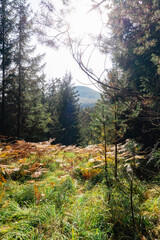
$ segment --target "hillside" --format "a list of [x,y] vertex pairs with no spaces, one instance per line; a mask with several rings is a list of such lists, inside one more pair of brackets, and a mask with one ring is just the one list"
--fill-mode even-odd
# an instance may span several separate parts
[[93,106],[100,97],[100,93],[99,92],[88,87],[82,86],[76,86],[76,89],[79,93],[79,102],[80,102],[82,106]]
[[[124,240],[128,239],[139,240],[143,240],[152,239],[157,240],[160,233],[160,225],[159,218],[160,214],[159,195],[160,188],[157,183],[152,185],[146,182],[142,182],[135,177],[133,183],[132,196],[130,192],[130,178],[127,178],[123,165],[125,161],[128,166],[131,155],[126,150],[125,145],[119,145],[118,179],[114,180],[114,146],[108,146],[107,160],[108,164],[110,181],[106,185],[104,153],[102,145],[92,145],[82,148],[73,146],[51,145],[47,142],[35,143],[31,143],[23,141],[19,141],[9,144],[1,143],[0,146],[0,209],[0,240],[22,239],[26,240],[31,239],[38,240],[42,239],[69,240],[76,240],[80,239],[89,240]],[[143,158],[143,156],[136,156],[136,159]],[[131,196],[133,201],[131,206],[130,200]]]

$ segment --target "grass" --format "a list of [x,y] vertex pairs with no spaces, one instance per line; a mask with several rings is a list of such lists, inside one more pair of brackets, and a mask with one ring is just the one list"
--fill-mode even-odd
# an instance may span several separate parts
[[[95,167],[102,158],[99,151],[95,151],[86,149],[76,149],[69,151],[52,146],[47,152],[42,151],[42,154],[28,154],[26,158],[17,158],[13,161],[3,158],[3,164],[6,160],[7,165],[6,170],[1,168],[0,195],[0,239],[5,240],[13,239],[22,240],[28,239],[38,240],[42,239],[65,240],[135,240],[158,239],[160,232],[160,196],[159,198],[160,187],[158,184],[150,185],[146,182],[143,182],[134,177],[133,186],[134,225],[131,212],[130,193],[130,179],[122,169],[121,165],[119,169],[119,178],[117,182],[114,178],[114,161],[112,157],[108,161],[110,186],[106,186],[105,177],[104,166]],[[16,178],[11,176],[15,172],[6,173],[7,169],[15,169],[16,167],[20,169]],[[42,171],[42,174],[37,177],[33,173]],[[95,162],[87,160],[95,158]],[[27,174],[21,174],[26,169]],[[14,156],[13,150],[11,155]],[[7,157],[3,152],[5,158]]]

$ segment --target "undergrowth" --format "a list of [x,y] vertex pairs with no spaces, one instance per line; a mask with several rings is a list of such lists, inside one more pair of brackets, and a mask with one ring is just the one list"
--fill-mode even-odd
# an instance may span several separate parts
[[[68,151],[64,149],[58,149],[53,146],[49,152],[28,155],[25,160],[17,158],[13,161],[6,159],[6,163],[10,162],[9,169],[21,168],[16,172],[17,177],[13,179],[11,171],[5,171],[4,166],[1,166],[0,185],[0,239],[5,240],[17,239],[32,240],[48,239],[59,240],[123,240],[135,240],[158,239],[160,232],[160,188],[158,184],[152,184],[141,181],[134,176],[133,183],[133,202],[134,220],[131,211],[131,191],[130,187],[131,181],[130,177],[122,169],[123,159],[119,159],[119,173],[117,181],[114,177],[114,161],[113,157],[108,156],[109,181],[109,185],[106,184],[103,157],[100,151],[89,151],[85,149],[76,149]],[[20,166],[16,163],[21,160]]]

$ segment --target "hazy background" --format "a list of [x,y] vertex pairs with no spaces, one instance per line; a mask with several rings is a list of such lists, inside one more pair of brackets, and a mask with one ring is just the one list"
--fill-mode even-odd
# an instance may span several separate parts
[[[99,90],[90,81],[85,73],[80,69],[78,65],[75,61],[67,48],[63,46],[58,50],[53,49],[40,44],[36,41],[37,48],[37,52],[46,54],[44,59],[46,63],[45,72],[47,79],[55,78],[57,77],[61,78],[67,73],[71,72],[73,79],[74,85],[82,85],[90,87]],[[102,25],[100,16],[95,10],[90,13],[87,12],[90,10],[90,5],[91,1],[85,0],[80,1],[76,1],[75,10],[76,8],[75,14],[71,17],[70,24],[72,28],[73,26],[73,31],[77,37],[84,37],[87,35],[86,31],[90,34],[98,35],[101,30]],[[91,58],[89,67],[93,69],[97,76],[100,76],[104,69],[105,68],[110,68],[111,64],[108,58],[106,61],[106,56],[102,55],[96,48],[93,52]],[[32,9],[38,13],[40,0],[28,0]],[[90,52],[94,49],[92,46],[85,55],[86,62],[89,57]],[[87,39],[88,43],[91,41],[88,37]]]

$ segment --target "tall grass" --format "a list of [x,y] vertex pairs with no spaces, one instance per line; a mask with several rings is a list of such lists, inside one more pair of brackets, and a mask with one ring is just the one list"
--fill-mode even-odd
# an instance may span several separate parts
[[[134,177],[133,182],[133,196],[134,225],[131,208],[131,187],[130,189],[131,180],[121,166],[119,167],[118,180],[114,179],[114,170],[113,161],[109,161],[108,170],[110,185],[108,186],[105,181],[105,174],[103,165],[100,169],[96,170],[89,165],[88,161],[89,155],[82,153],[61,152],[60,154],[45,156],[38,161],[44,163],[47,171],[41,178],[35,179],[30,179],[26,178],[26,182],[19,179],[13,180],[9,179],[1,184],[0,213],[0,239],[5,240],[17,239],[38,240],[42,239],[65,240],[127,240],[158,239],[159,231],[160,198],[158,192],[160,188],[157,184],[154,188],[141,181]],[[27,160],[31,166],[39,159],[32,156],[31,161]]]

